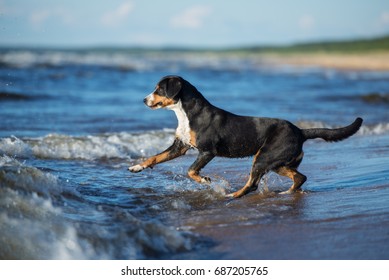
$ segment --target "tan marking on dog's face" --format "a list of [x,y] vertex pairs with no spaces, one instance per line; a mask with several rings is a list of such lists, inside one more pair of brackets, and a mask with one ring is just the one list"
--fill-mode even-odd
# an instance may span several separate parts
[[159,95],[154,92],[153,92],[145,98],[145,104],[152,109],[158,109],[167,107],[175,104],[175,101],[172,99],[168,98],[164,96]]

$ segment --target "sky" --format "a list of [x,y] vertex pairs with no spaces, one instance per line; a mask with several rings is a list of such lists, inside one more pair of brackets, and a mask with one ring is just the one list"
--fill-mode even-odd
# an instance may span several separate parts
[[389,0],[229,0],[180,0],[15,0],[0,0],[0,46],[86,47],[102,46],[191,47],[203,47],[210,48],[264,45],[285,45],[301,42],[363,38],[372,38],[389,34]]

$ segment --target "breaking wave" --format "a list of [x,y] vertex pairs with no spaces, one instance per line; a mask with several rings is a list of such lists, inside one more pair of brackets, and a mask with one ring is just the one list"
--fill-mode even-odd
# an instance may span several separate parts
[[262,58],[256,57],[244,58],[232,55],[226,56],[211,53],[164,51],[108,50],[39,50],[35,50],[21,49],[19,50],[6,50],[0,51],[0,65],[12,68],[51,68],[73,66],[85,66],[100,67],[125,71],[137,71],[141,72],[148,71],[168,70],[173,71],[177,69],[205,69],[225,71],[232,70],[256,69],[270,64]]
[[1,211],[0,218],[0,229],[1,233],[0,242],[0,259],[45,259],[56,258],[60,259],[73,258],[84,258],[88,257],[88,253],[81,248],[77,238],[75,229],[66,225],[60,218],[61,211],[58,207],[54,206],[52,196],[57,196],[62,191],[57,177],[48,173],[41,171],[35,167],[27,166],[20,162],[5,155],[0,157],[0,207]]
[[[126,220],[123,226],[119,228],[112,228],[109,222],[106,226],[97,224],[83,224],[82,219],[73,223],[66,218],[67,204],[77,204],[82,198],[77,192],[62,182],[58,177],[31,166],[26,165],[13,158],[4,155],[0,157],[0,259],[139,259],[160,256],[164,254],[190,250],[191,246],[191,238],[186,234],[179,232],[156,221],[142,221],[134,217],[125,209],[115,207],[114,215]],[[103,220],[108,218],[111,214],[101,211],[96,214]],[[97,212],[97,209],[86,209],[90,212]],[[76,208],[80,211],[87,211],[82,208]],[[87,207],[84,202],[80,207]]]
[[[150,156],[160,152],[171,144],[174,138],[174,130],[166,129],[165,130],[144,132],[142,133],[110,133],[98,135],[74,136],[55,134],[50,134],[44,137],[34,138],[18,138],[13,136],[0,139],[0,154],[4,154],[12,157],[27,158],[34,157],[48,159],[85,160],[90,160],[113,159],[115,158],[127,160]],[[387,134],[389,131],[389,123],[380,123],[373,125],[363,125],[356,135],[376,135]],[[321,122],[300,121],[296,124],[302,129],[323,127],[328,128],[335,128],[335,126],[331,126]]]
[[73,136],[54,134],[50,134],[44,137],[36,138],[29,138],[21,139],[14,136],[0,139],[0,154],[2,153],[11,156],[15,156],[23,158],[28,158],[32,156],[39,158],[54,159],[73,159],[94,160],[108,158],[114,158],[127,159],[143,157],[159,152],[173,141],[174,135],[173,130],[164,130],[160,131],[152,131],[144,133],[121,133],[97,135],[79,136]]

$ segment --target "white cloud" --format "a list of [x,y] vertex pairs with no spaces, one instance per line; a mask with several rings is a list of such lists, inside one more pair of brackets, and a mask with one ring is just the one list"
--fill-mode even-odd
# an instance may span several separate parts
[[47,20],[51,19],[58,20],[63,23],[69,25],[73,23],[74,19],[72,13],[62,8],[56,8],[54,9],[46,9],[37,11],[33,11],[30,15],[29,19],[31,23],[34,27],[39,27],[44,24]]
[[211,14],[212,11],[211,7],[207,6],[194,6],[192,7],[187,9],[182,12],[178,15],[173,17],[170,21],[171,26],[178,28],[187,28],[196,29],[202,27],[204,22],[204,19]]
[[302,30],[309,31],[313,29],[315,25],[315,20],[313,16],[309,15],[305,15],[301,17],[300,18],[298,21],[298,25]]
[[30,16],[30,20],[32,24],[36,26],[40,25],[44,22],[49,18],[51,13],[47,10],[41,10],[39,11],[34,11]]
[[389,11],[386,11],[382,13],[380,19],[380,23],[384,25],[389,25]]
[[102,24],[106,26],[116,26],[120,25],[123,21],[127,19],[129,14],[134,10],[134,5],[131,1],[127,1],[125,2],[124,2],[120,5],[114,10],[106,12],[102,17],[101,20]]

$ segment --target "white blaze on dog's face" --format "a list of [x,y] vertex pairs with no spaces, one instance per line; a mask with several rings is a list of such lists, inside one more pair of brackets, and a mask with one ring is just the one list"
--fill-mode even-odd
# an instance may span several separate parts
[[177,102],[176,101],[172,99],[165,96],[163,90],[162,91],[158,85],[155,90],[144,99],[145,104],[152,109],[158,109],[167,107],[175,104]]
[[168,108],[177,103],[178,100],[175,100],[174,97],[178,94],[181,89],[182,84],[180,78],[170,76],[172,77],[167,77],[161,80],[156,87],[155,90],[144,99],[145,104],[152,109]]

